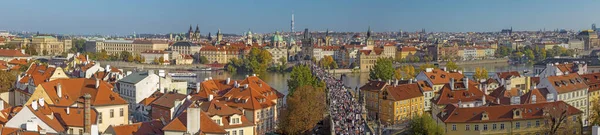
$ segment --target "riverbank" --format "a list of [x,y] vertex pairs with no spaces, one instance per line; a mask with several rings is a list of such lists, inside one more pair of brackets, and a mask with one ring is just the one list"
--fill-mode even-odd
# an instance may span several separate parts
[[130,69],[135,69],[139,68],[146,69],[156,69],[175,70],[199,70],[207,66],[203,64],[199,64],[181,65],[165,65],[147,64],[133,63],[129,62],[117,61],[97,61],[99,62],[101,66],[109,65],[114,66],[119,68]]
[[[509,66],[508,59],[504,58],[500,58],[502,59],[492,59],[468,61],[460,61],[454,62],[458,65],[460,65],[464,67],[466,64],[467,68],[468,66],[481,65],[486,65],[490,64],[495,65],[504,65]],[[337,73],[359,73],[362,71],[358,70],[354,71],[351,69],[329,69],[331,70],[327,70],[327,72],[336,74]],[[393,65],[395,67],[393,68],[397,68],[406,65],[413,65],[417,67],[428,63],[422,62],[418,62],[420,63],[397,63]],[[446,65],[446,62],[438,62],[439,66],[442,67]],[[367,72],[369,71],[365,71],[363,73]],[[429,63],[430,64],[434,62]]]

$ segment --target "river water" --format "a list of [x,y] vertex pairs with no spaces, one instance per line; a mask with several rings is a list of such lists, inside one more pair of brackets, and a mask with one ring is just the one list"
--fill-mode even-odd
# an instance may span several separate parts
[[[466,76],[471,77],[477,67],[483,67],[487,69],[489,73],[489,77],[492,77],[496,72],[513,71],[521,71],[528,70],[532,71],[532,65],[518,65],[496,64],[486,64],[482,65],[463,65],[460,67],[464,68],[464,72],[463,72]],[[231,74],[227,72],[223,71],[196,71],[197,77],[195,78],[173,78],[179,80],[184,80],[195,83],[204,80],[204,78],[212,77],[214,79],[223,79],[230,78],[234,80],[240,80],[244,79],[246,75],[253,75],[250,73],[241,73]],[[287,81],[290,77],[289,73],[276,73],[269,72],[259,75],[260,78],[274,88],[286,95],[288,94]],[[352,89],[359,87],[364,84],[368,81],[368,73],[348,73],[343,80],[344,84],[349,87],[354,88]],[[337,77],[341,76],[341,74],[336,74]]]

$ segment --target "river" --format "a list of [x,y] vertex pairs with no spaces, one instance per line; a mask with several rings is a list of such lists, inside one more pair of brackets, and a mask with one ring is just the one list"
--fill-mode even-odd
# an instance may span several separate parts
[[[532,65],[518,65],[496,64],[486,64],[484,65],[463,65],[460,67],[464,68],[464,74],[469,77],[471,77],[477,67],[483,67],[487,69],[489,73],[489,77],[492,77],[496,72],[513,71],[521,71],[528,70],[532,71]],[[230,78],[236,80],[240,80],[244,79],[246,75],[251,75],[251,73],[241,73],[231,74],[227,72],[223,71],[196,71],[197,77],[195,78],[173,78],[179,80],[185,80],[191,82],[196,82],[204,80],[204,78],[212,77],[214,79],[223,79]],[[289,73],[276,73],[269,72],[259,75],[260,78],[274,88],[286,95],[288,94],[287,81],[290,77]],[[345,85],[354,89],[364,84],[368,81],[368,73],[348,73],[346,77],[343,81]],[[341,74],[336,74],[337,77],[341,76]]]

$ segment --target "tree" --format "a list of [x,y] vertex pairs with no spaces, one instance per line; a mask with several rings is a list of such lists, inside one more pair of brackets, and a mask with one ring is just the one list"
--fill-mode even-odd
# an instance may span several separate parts
[[596,99],[593,99],[591,103],[592,106],[590,116],[590,125],[600,125],[600,100]]
[[419,72],[421,71],[425,71],[427,68],[435,68],[435,65],[428,63],[424,64],[423,64],[419,66]]
[[38,53],[36,49],[30,46],[25,48],[27,54],[34,55],[38,55]]
[[237,72],[237,68],[233,65],[227,65],[227,66],[226,70],[233,74],[235,74]]
[[141,55],[139,54],[137,54],[136,56],[135,54],[134,61],[138,63],[142,63],[141,59]]
[[333,57],[328,55],[321,59],[320,63],[319,61],[320,66],[326,69],[333,69],[338,68],[337,64],[333,58]]
[[403,71],[406,77],[410,79],[415,78],[417,74],[413,65],[407,65],[403,66]]
[[326,111],[325,96],[325,91],[321,88],[316,88],[309,85],[304,85],[306,86],[299,87],[296,92],[292,95],[288,96],[287,100],[287,109],[282,112],[282,117],[280,117],[280,122],[276,124],[278,124],[278,129],[285,134],[293,135],[307,133],[305,132],[310,132],[319,121],[323,120],[323,115]]
[[122,51],[119,56],[119,59],[123,61],[127,61],[130,62],[129,59],[131,56],[132,58],[132,54],[130,52],[126,51]]
[[432,117],[427,114],[423,114],[425,115],[417,116],[415,117],[410,120],[409,125],[409,129],[412,134],[417,135],[440,135],[444,134],[444,129],[440,126],[438,126],[434,120],[433,121]]
[[207,56],[199,56],[199,63],[202,64],[208,64],[209,62],[207,58],[205,57]]
[[394,78],[398,80],[401,80],[399,79],[403,78],[402,73],[402,71],[403,73],[402,68],[396,68],[394,72]]
[[97,55],[98,60],[108,60],[109,58],[108,52],[107,51],[103,49],[104,50],[100,50],[102,51],[98,54],[98,57]]
[[446,68],[449,70],[462,70],[462,68],[458,66],[455,62],[451,61],[448,61],[446,64]]
[[78,52],[84,52],[85,50],[85,42],[87,42],[83,39],[76,39],[72,41],[73,46],[71,47],[73,48],[70,48],[69,52],[73,53]]
[[393,68],[391,60],[387,58],[379,58],[376,62],[373,68],[371,69],[369,74],[370,80],[375,80],[379,79],[384,80],[391,80],[394,74],[394,68]]
[[147,62],[146,61],[145,57],[141,56],[140,57],[140,61],[138,62],[143,63]]
[[475,75],[474,73],[473,78],[477,81],[482,80],[480,79],[485,79],[489,78],[489,76],[487,70],[484,68],[477,67],[475,70]]
[[158,58],[159,63],[160,63],[162,66],[165,61],[164,57],[162,56]]
[[154,58],[153,63],[158,64],[160,63],[158,58]]
[[544,118],[546,122],[545,128],[548,133],[552,135],[559,134],[559,131],[567,132],[571,133],[568,131],[576,130],[575,127],[582,123],[575,121],[569,118],[575,117],[579,117],[577,116],[570,116],[572,112],[569,111],[569,105],[563,102],[561,102],[561,103],[557,105],[549,104],[543,107]]
[[[16,81],[16,76],[17,72],[0,71],[0,92],[7,92],[12,88],[13,88]],[[26,66],[21,66],[24,67],[28,67]]]
[[288,81],[289,92],[288,96],[294,94],[295,90],[300,87],[305,86],[310,86],[317,87],[322,86],[315,76],[314,77],[309,67],[305,65],[298,65],[300,66],[295,66],[292,70],[290,74],[290,78]]
[[127,60],[125,61],[129,62],[133,62],[135,60],[133,55],[128,55],[127,58]]

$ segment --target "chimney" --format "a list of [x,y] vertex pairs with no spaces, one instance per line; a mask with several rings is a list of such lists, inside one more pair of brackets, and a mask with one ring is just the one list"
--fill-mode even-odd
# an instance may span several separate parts
[[244,89],[246,89],[250,86],[247,84],[246,84],[244,85]]
[[110,70],[110,65],[106,65],[105,72],[109,72]]
[[35,112],[38,108],[38,105],[36,100],[33,100],[32,104],[31,102],[32,110],[33,108]]
[[90,62],[88,61],[91,61],[89,59],[89,55],[86,54],[86,61]]
[[230,83],[231,79],[232,78],[227,78],[226,82],[226,86],[227,85]]
[[56,92],[59,98],[62,98],[62,85],[59,83],[57,83],[56,90]]
[[448,72],[447,69],[447,67],[443,67],[443,69],[442,70],[446,72]]
[[83,96],[84,98],[84,133],[92,134],[91,133],[91,124],[92,126],[91,119],[91,95],[88,93],[87,93]]
[[200,93],[201,85],[200,81],[199,83],[198,81],[196,84],[196,93]]
[[398,85],[399,82],[396,78],[395,82],[394,87]]
[[234,87],[237,87],[235,88],[239,87],[238,84],[238,82],[236,81],[234,81]]
[[25,54],[25,50],[23,49],[20,50],[22,54]]
[[450,78],[450,80],[449,85],[451,90],[454,90],[454,85],[455,81],[454,83],[454,78]]
[[4,100],[2,99],[0,99],[0,110],[3,110],[4,108]]
[[213,78],[211,77],[209,77],[209,80],[213,80]]
[[212,101],[214,97],[211,93],[208,98],[208,101]]
[[484,94],[482,97],[482,105],[485,105],[486,103],[486,96]]
[[70,107],[68,105],[66,109],[66,114],[69,115],[70,113]]
[[467,77],[465,77],[463,82],[466,90],[468,90],[469,86],[468,84],[469,80]]
[[40,105],[40,107],[44,107],[45,104],[44,99],[45,98],[39,98],[38,102]]
[[531,90],[537,89],[537,87],[535,83],[532,83],[531,88]]
[[244,76],[247,78],[250,76],[248,75]]
[[95,88],[98,89],[100,84],[100,80],[97,78],[95,78],[96,83],[95,84]]
[[255,77],[256,77],[256,74],[251,75]]
[[200,130],[201,122],[200,124],[201,119],[200,114],[201,116],[201,111],[200,104],[198,101],[194,101],[191,106],[187,108],[187,133],[192,134],[197,134]]

